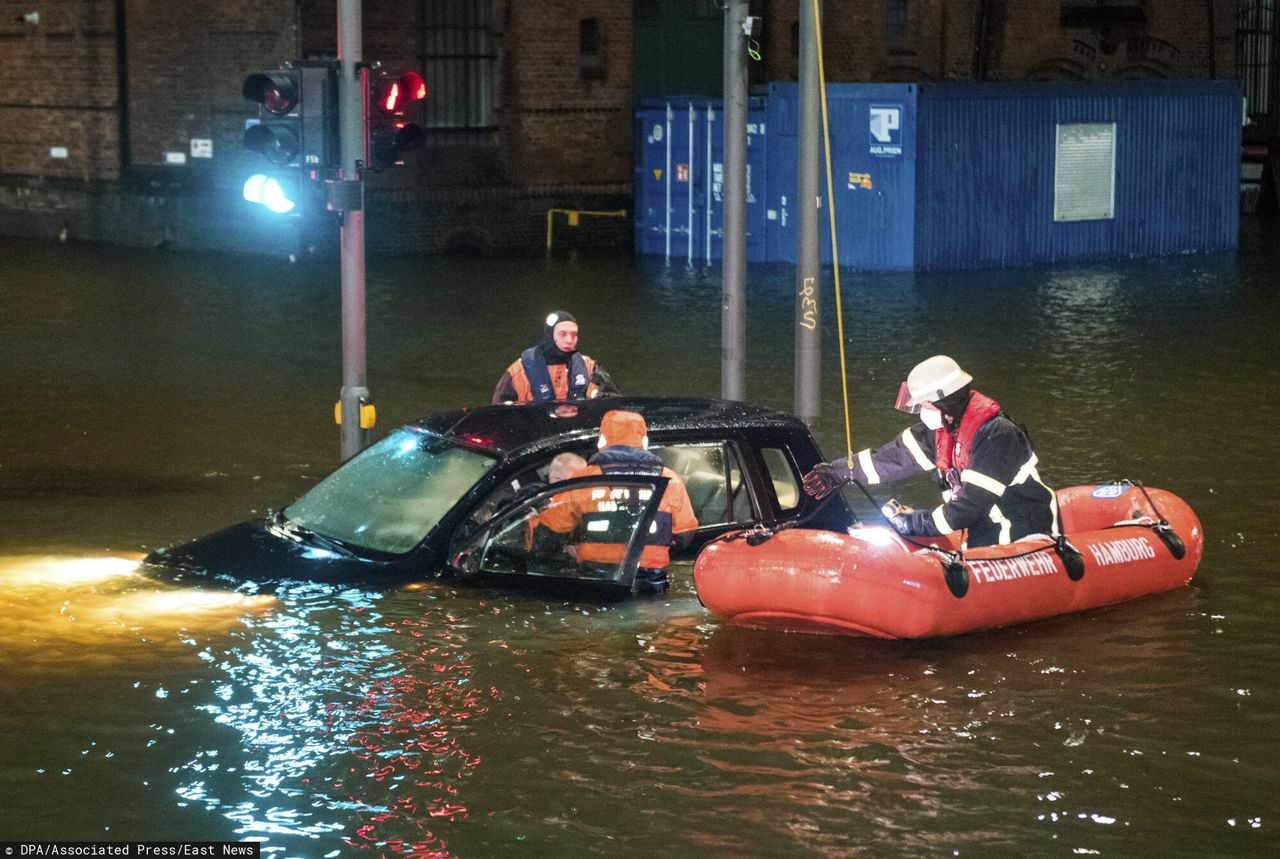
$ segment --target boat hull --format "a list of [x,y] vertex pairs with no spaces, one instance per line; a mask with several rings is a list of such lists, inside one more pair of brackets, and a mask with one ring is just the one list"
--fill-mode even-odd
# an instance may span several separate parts
[[[1071,565],[1053,549],[1049,538],[1031,538],[1008,545],[977,548],[963,553],[963,566],[953,565],[948,573],[945,554],[909,545],[886,527],[854,527],[848,533],[799,529],[782,530],[758,545],[747,539],[725,539],[702,550],[693,573],[700,600],[714,614],[732,624],[781,630],[910,639],[948,636],[1016,624],[1115,603],[1185,585],[1191,580],[1203,554],[1203,530],[1191,507],[1171,492],[1122,484],[1066,488],[1058,493],[1065,534],[1080,554],[1081,565]],[[1176,538],[1164,537],[1155,525],[1163,518]]]

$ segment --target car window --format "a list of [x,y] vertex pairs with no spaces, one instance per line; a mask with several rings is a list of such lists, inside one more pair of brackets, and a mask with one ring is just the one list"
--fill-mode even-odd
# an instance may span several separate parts
[[793,509],[798,505],[800,498],[800,490],[795,471],[786,452],[777,448],[762,448],[761,453],[764,459],[769,478],[773,485],[780,509],[784,511]]
[[354,546],[381,552],[401,554],[414,548],[497,461],[493,458],[455,445],[427,431],[408,427],[395,431],[345,464],[283,511],[286,518],[294,524]]
[[[526,499],[547,486],[573,475],[578,468],[586,465],[587,457],[579,454],[575,451],[562,451],[555,456],[548,458],[532,467],[527,467],[508,480],[504,481],[491,491],[475,508],[469,518],[474,525],[481,525],[489,521],[492,517],[512,504]],[[570,457],[570,461],[561,461],[563,457]]]
[[505,512],[484,544],[478,570],[485,573],[567,578],[629,585],[635,569],[634,558],[627,564],[627,549],[640,531],[648,532],[653,523],[655,485],[631,478],[625,481],[596,477],[576,480],[562,491],[549,491],[526,502],[522,508]]
[[721,443],[670,445],[653,449],[665,465],[677,474],[685,485],[700,527],[752,521],[754,517],[749,491],[745,485],[738,455],[732,446]]

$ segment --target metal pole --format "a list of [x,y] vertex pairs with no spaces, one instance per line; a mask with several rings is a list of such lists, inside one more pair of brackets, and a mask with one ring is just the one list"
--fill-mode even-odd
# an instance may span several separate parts
[[367,383],[365,293],[365,249],[363,191],[358,168],[364,157],[365,91],[362,57],[362,21],[360,0],[337,0],[337,51],[339,62],[339,93],[341,181],[356,183],[357,203],[343,211],[340,230],[341,280],[342,385],[340,396],[340,428],[341,458],[344,462],[367,446],[370,434],[363,424],[362,406],[372,406]]
[[724,200],[722,262],[722,376],[721,398],[741,401],[745,396],[745,230],[747,118],[746,105],[748,85],[745,51],[747,38],[742,27],[748,14],[748,0],[726,0],[724,23],[724,122]]
[[795,415],[811,426],[820,415],[821,357],[821,275],[818,231],[820,126],[819,85],[815,20],[815,0],[799,0],[799,130],[797,167],[798,185],[798,221],[795,318],[795,356],[794,379]]

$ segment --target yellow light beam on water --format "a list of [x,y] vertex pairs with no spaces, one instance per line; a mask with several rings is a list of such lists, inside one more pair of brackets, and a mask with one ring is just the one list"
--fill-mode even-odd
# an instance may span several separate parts
[[102,556],[0,556],[0,642],[0,651],[7,647],[36,647],[56,641],[60,645],[97,644],[106,638],[171,631],[216,631],[246,620],[248,615],[260,615],[276,604],[273,596],[244,594],[222,590],[199,590],[150,581],[137,572],[142,554]]
[[64,556],[18,556],[0,557],[0,583],[14,585],[37,586],[76,586],[96,584],[113,578],[134,576],[144,556],[136,553],[94,557]]

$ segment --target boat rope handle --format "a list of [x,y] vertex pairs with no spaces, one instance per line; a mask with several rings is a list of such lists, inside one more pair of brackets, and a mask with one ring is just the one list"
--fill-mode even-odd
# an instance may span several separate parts
[[1176,560],[1182,560],[1186,554],[1186,545],[1157,507],[1144,485],[1141,481],[1132,481],[1125,479],[1113,483],[1135,486],[1141,492],[1158,521],[1147,523],[1134,522],[1116,523],[1107,528],[1114,528],[1130,526],[1147,527],[1164,543]]
[[[812,0],[816,48],[826,173],[828,215],[831,243],[841,379],[846,443],[847,466],[852,470],[853,462],[849,401],[841,297],[839,256],[836,227],[836,216],[833,183],[828,111],[826,93],[820,1]],[[807,201],[802,201],[800,205],[807,205]]]
[[1157,516],[1159,525],[1168,526],[1168,521],[1158,509],[1143,483],[1140,481],[1124,481],[1130,482],[1140,490],[1153,512]]

